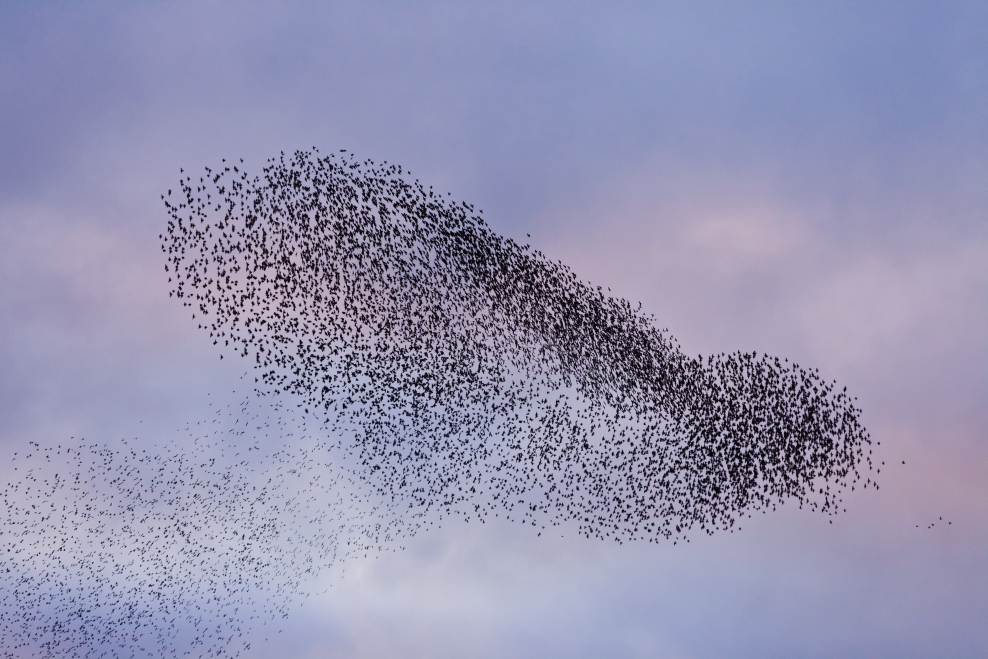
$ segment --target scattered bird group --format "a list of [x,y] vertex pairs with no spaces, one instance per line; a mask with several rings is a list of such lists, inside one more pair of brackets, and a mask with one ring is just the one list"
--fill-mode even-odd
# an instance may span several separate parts
[[[187,305],[221,350],[253,362],[257,400],[279,400],[277,422],[295,405],[323,439],[305,449],[290,437],[281,451],[250,454],[237,433],[187,452],[92,446],[46,450],[43,457],[69,463],[61,476],[42,478],[29,471],[5,493],[8,518],[0,538],[7,553],[1,633],[8,653],[22,643],[50,656],[165,656],[184,646],[201,655],[236,654],[243,626],[284,613],[300,584],[344,554],[384,547],[417,528],[428,514],[481,520],[496,515],[539,527],[567,524],[588,537],[681,541],[692,531],[733,530],[741,516],[773,509],[785,499],[827,513],[837,513],[844,489],[875,484],[859,472],[871,466],[870,441],[852,397],[816,372],[768,355],[737,353],[693,358],[684,354],[669,333],[631,304],[577,278],[567,266],[491,230],[473,206],[440,195],[394,166],[311,150],[274,158],[253,179],[234,162],[183,177],[176,194],[163,195],[170,221],[161,237],[172,293]],[[243,411],[258,429],[268,422]]]
[[6,657],[127,657],[238,656],[260,632],[275,627],[301,595],[313,594],[319,574],[349,555],[359,556],[406,533],[416,520],[399,519],[364,495],[349,475],[330,464],[321,441],[280,404],[248,399],[242,405],[218,410],[214,419],[191,426],[175,440],[156,445],[131,440],[112,445],[75,440],[49,448],[34,443],[13,462],[19,478],[2,492],[7,514],[0,524],[0,648]]

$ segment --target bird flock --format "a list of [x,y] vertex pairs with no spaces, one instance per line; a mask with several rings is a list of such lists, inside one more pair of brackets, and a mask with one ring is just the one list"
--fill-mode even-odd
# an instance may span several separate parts
[[75,440],[47,447],[33,442],[12,461],[15,478],[2,492],[7,515],[0,527],[0,647],[5,657],[195,657],[236,656],[272,634],[297,600],[316,593],[320,575],[336,562],[390,542],[414,520],[402,519],[399,529],[385,507],[373,505],[348,475],[328,463],[326,447],[280,404],[247,399],[240,405],[217,409],[214,418],[190,426],[159,446],[135,439],[112,444]]
[[[196,176],[183,172],[178,188],[162,195],[169,218],[161,237],[171,293],[185,304],[222,354],[252,363],[253,401],[225,411],[220,427],[192,433],[193,444],[148,449],[138,442],[116,447],[76,442],[69,447],[32,447],[4,494],[7,517],[0,533],[0,551],[6,551],[0,629],[7,656],[233,656],[250,646],[246,632],[286,614],[301,587],[344,557],[388,547],[427,524],[428,516],[515,520],[538,528],[565,525],[590,538],[679,542],[695,532],[734,531],[740,518],[787,501],[829,514],[839,512],[846,489],[872,485],[870,440],[852,396],[817,371],[755,352],[690,357],[641,308],[581,280],[565,265],[492,231],[474,207],[428,189],[399,166],[358,160],[344,152],[324,156],[314,149],[270,159],[255,178],[231,161]],[[253,446],[257,433],[279,437],[277,451]]]

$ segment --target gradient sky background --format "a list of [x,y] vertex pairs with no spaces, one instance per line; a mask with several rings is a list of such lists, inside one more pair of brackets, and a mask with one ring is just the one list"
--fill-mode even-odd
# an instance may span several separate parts
[[289,619],[276,642],[255,644],[250,657],[647,657],[685,659],[732,657],[981,657],[988,646],[988,55],[988,3],[380,3],[95,3],[5,2],[0,5],[0,449],[5,459],[29,440],[60,442],[73,435],[106,442],[128,435],[155,442],[208,413],[207,399],[233,399],[248,365],[220,359],[182,306],[169,297],[158,238],[167,218],[158,195],[177,183],[178,172],[241,156],[252,173],[270,156],[313,146],[401,164],[424,182],[480,207],[493,227],[569,264],[579,275],[643,305],[692,354],[756,349],[815,366],[856,394],[883,468],[879,490],[851,493],[846,514],[830,519],[794,507],[746,521],[740,533],[695,537],[689,545],[627,545],[542,535],[517,525],[453,523],[415,538],[404,551],[346,565],[347,575]]

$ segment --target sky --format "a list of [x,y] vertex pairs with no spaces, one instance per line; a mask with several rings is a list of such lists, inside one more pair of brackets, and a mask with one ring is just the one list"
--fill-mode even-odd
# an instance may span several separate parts
[[815,367],[856,395],[882,469],[879,490],[857,490],[845,498],[847,512],[832,518],[790,506],[745,520],[737,533],[694,536],[689,544],[612,543],[536,532],[517,524],[448,522],[395,550],[347,563],[325,577],[327,593],[307,600],[269,641],[254,643],[246,657],[608,657],[690,659],[721,657],[978,657],[988,643],[988,202],[988,4],[958,2],[544,3],[3,2],[0,9],[0,475],[11,479],[10,456],[30,441],[159,441],[246,393],[249,363],[220,358],[186,309],[169,296],[159,238],[168,218],[159,196],[178,183],[179,172],[242,157],[247,172],[258,172],[268,157],[313,147],[401,165],[425,183],[477,206],[493,229],[565,262],[581,277],[638,303],[692,355],[755,349]]

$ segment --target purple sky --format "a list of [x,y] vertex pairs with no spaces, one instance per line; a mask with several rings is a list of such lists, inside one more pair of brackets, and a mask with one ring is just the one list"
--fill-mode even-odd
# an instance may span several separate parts
[[241,156],[252,173],[278,152],[314,146],[401,164],[423,181],[479,207],[494,228],[566,262],[581,276],[642,304],[692,354],[757,349],[818,367],[857,395],[883,467],[879,491],[854,491],[835,520],[791,507],[743,522],[741,533],[696,537],[689,545],[622,545],[536,534],[518,525],[452,523],[410,541],[407,550],[349,564],[324,597],[309,599],[275,642],[255,644],[251,657],[649,657],[679,659],[734,657],[981,657],[988,646],[988,106],[988,3],[627,3],[615,8],[601,3],[420,3],[4,3],[0,7],[0,475],[9,478],[8,456],[29,441],[160,439],[208,413],[208,400],[241,396],[247,363],[222,362],[181,305],[169,299],[158,237],[167,219],[159,197],[187,170]]

